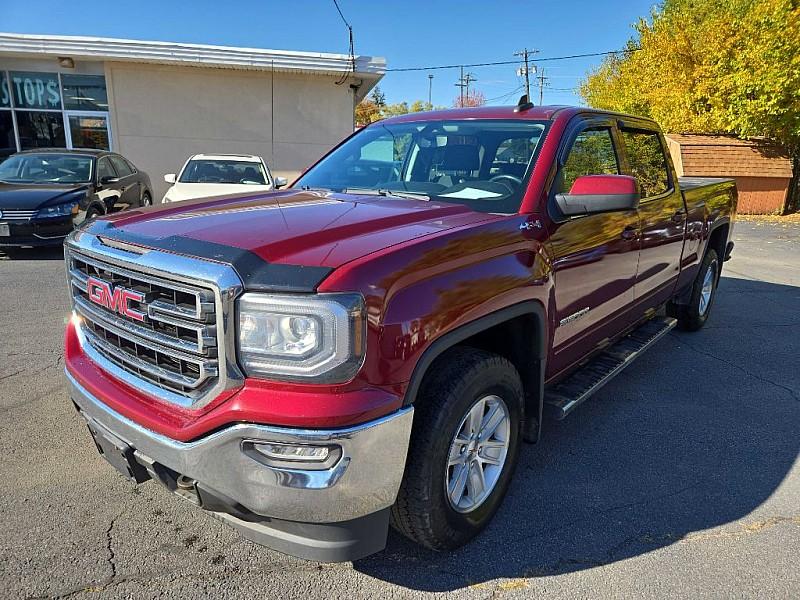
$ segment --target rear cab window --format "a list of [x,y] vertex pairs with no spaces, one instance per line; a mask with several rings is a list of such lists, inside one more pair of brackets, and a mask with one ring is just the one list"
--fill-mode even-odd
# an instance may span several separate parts
[[672,187],[670,175],[663,145],[659,133],[652,131],[622,128],[621,135],[631,173],[638,181],[642,199],[658,196],[668,192]]

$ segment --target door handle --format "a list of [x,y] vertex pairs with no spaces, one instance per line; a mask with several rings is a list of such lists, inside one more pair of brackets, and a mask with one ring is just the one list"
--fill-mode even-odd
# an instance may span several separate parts
[[682,223],[684,219],[685,213],[683,210],[678,210],[680,211],[677,211],[672,215],[671,220],[676,223]]
[[637,236],[637,232],[634,227],[628,226],[622,231],[621,235],[622,239],[627,240],[634,240]]

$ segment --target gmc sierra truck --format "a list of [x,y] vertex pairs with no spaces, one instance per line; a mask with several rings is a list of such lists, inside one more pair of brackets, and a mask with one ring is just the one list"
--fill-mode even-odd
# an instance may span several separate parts
[[136,484],[151,479],[238,529],[247,538],[289,554],[320,561],[353,560],[384,549],[389,526],[428,548],[445,551],[466,543],[487,525],[507,492],[523,440],[537,442],[546,416],[564,418],[674,326],[691,331],[703,326],[712,308],[723,261],[730,257],[737,191],[731,179],[678,180],[658,125],[644,118],[572,107],[533,107],[524,97],[517,106],[452,110],[404,115],[363,127],[328,153],[286,190],[207,199],[129,211],[88,221],[66,240],[65,255],[73,312],[66,331],[65,365],[72,398],[102,456]]

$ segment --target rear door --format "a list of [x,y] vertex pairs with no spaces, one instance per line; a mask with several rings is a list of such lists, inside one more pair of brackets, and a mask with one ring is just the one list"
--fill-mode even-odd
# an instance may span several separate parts
[[[564,218],[556,216],[550,239],[555,281],[555,312],[553,353],[548,364],[548,376],[553,376],[569,367],[631,324],[627,316],[634,301],[634,280],[637,273],[639,216],[636,209]],[[622,174],[622,164],[613,120],[607,117],[577,118],[569,125],[564,137],[565,144],[560,151],[555,179],[549,194],[552,214],[554,194],[569,191],[576,178],[581,175]]]
[[634,293],[640,308],[645,309],[659,305],[671,297],[679,274],[686,222],[686,215],[683,198],[670,168],[662,135],[655,129],[644,124],[623,121],[620,125],[620,134],[625,154],[625,172],[637,178],[641,194],[639,213],[641,225],[641,245]]

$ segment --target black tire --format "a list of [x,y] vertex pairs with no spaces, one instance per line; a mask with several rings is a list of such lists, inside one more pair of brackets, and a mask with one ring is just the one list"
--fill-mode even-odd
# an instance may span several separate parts
[[[523,417],[523,387],[518,373],[512,364],[504,358],[475,348],[458,347],[449,351],[439,359],[426,379],[415,403],[415,414],[404,478],[391,513],[391,525],[403,535],[432,550],[448,550],[461,546],[478,534],[489,522],[499,507],[508,488],[518,457]],[[446,494],[447,478],[449,473],[448,458],[451,445],[470,409],[478,400],[494,394],[502,399],[507,410],[509,425],[509,436],[505,459],[489,495],[470,512],[456,512]]]
[[[702,328],[708,319],[716,294],[721,269],[721,265],[715,249],[708,249],[699,269],[691,290],[689,304],[681,305],[670,302],[667,306],[667,314],[677,319],[678,323],[678,328],[684,331],[696,331]],[[709,276],[711,286],[710,297],[704,302],[703,294],[707,276]]]
[[101,210],[96,207],[90,207],[87,211],[86,213],[85,220],[90,220],[102,215],[103,214]]
[[145,192],[142,197],[141,202],[141,206],[144,207],[152,206],[153,205],[152,198],[148,192]]

